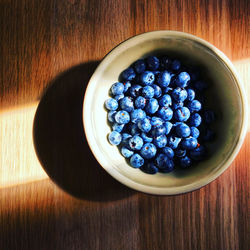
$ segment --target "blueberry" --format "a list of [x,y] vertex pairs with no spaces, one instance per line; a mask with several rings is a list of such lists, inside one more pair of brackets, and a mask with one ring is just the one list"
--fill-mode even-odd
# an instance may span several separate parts
[[194,127],[198,127],[201,123],[202,119],[200,115],[197,113],[195,113],[190,116],[189,125]]
[[117,95],[123,94],[124,90],[124,86],[121,82],[118,82],[114,83],[111,87],[111,91],[114,96]]
[[152,136],[155,137],[162,135],[165,135],[166,133],[166,127],[163,125],[159,125],[161,126],[154,127],[151,131]]
[[140,95],[141,90],[142,86],[138,85],[132,85],[129,90],[130,96],[134,98],[135,98]]
[[150,143],[145,143],[147,144],[144,144],[140,152],[141,156],[145,158],[145,159],[149,159],[153,158],[156,154],[157,150],[154,144]]
[[118,94],[120,95],[115,95],[114,98],[117,102],[118,101],[122,99],[123,97],[124,99],[124,94]]
[[163,56],[160,60],[160,64],[162,68],[169,69],[171,65],[172,61],[169,57],[165,56]]
[[158,101],[156,99],[152,98],[148,100],[145,107],[146,112],[150,114],[154,114],[158,109],[159,107]]
[[160,73],[157,78],[157,84],[158,82],[159,86],[164,87],[168,87],[170,83],[171,79],[171,76],[169,72],[168,71],[164,71]]
[[179,87],[183,88],[188,86],[190,79],[190,75],[186,72],[181,72],[178,76],[176,80],[176,85]]
[[204,91],[207,87],[207,83],[203,81],[195,81],[197,82],[193,82],[195,83],[193,84],[195,89],[199,91]]
[[115,99],[111,98],[110,98],[106,100],[105,103],[105,107],[109,110],[116,110],[118,107],[118,103]]
[[130,114],[132,123],[136,123],[140,120],[144,119],[146,116],[146,114],[144,110],[140,109],[134,109]]
[[154,137],[153,142],[156,147],[160,148],[164,148],[167,144],[167,137],[165,135],[161,135],[157,137]]
[[176,137],[174,136],[170,136],[168,139],[168,147],[173,148],[171,149],[176,149],[181,141],[181,138]]
[[170,92],[174,89],[171,87],[165,87],[167,88],[163,88],[162,92],[165,94],[171,93]]
[[171,108],[169,107],[161,107],[157,113],[159,116],[161,118],[166,121],[167,121],[171,120],[173,116],[173,112]]
[[156,70],[160,67],[159,66],[160,63],[158,58],[154,56],[149,56],[146,60],[148,69],[152,70]]
[[153,162],[148,162],[148,163],[143,165],[140,169],[144,172],[148,174],[156,174],[158,171],[158,169]]
[[114,123],[112,126],[112,130],[115,131],[119,132],[119,133],[123,130],[124,126],[124,124],[122,124]]
[[113,132],[109,133],[108,137],[109,141],[112,145],[119,145],[121,143],[122,137],[120,133],[116,131],[111,131]]
[[203,140],[206,141],[212,141],[215,137],[215,132],[209,129],[206,129],[205,134],[203,136]]
[[152,140],[154,139],[146,134],[147,133],[142,132],[140,135],[143,140],[145,143],[150,142],[154,141]]
[[183,139],[181,143],[182,148],[184,149],[191,150],[196,148],[197,144],[198,143],[196,138],[190,137]]
[[195,127],[190,127],[191,132],[190,135],[191,136],[197,139],[198,138],[200,134],[199,130]]
[[176,128],[176,134],[180,137],[188,137],[190,135],[191,131],[189,127],[189,126],[184,123],[181,123],[177,125]]
[[184,106],[184,103],[182,102],[173,102],[172,107],[173,110],[175,110]]
[[128,146],[129,146],[128,141],[129,143],[129,139],[133,136],[127,133],[122,133],[122,144]]
[[131,83],[128,81],[127,80],[124,84],[124,93],[126,93],[129,89],[131,87]]
[[154,84],[153,84],[150,86],[154,88],[154,96],[155,98],[159,98],[162,94],[162,90],[161,89],[158,85]]
[[188,108],[184,107],[180,108],[179,107],[176,111],[175,109],[174,116],[177,121],[179,121],[184,122],[188,120],[190,116],[190,112]]
[[156,164],[159,170],[160,171],[166,173],[170,172],[174,170],[174,164],[172,160],[165,155],[163,154],[159,154],[156,158]]
[[151,123],[152,127],[156,127],[161,126],[164,122],[161,118],[154,116],[151,118]]
[[173,61],[171,66],[172,70],[178,71],[180,69],[181,65],[180,61],[179,60],[175,60]]
[[181,158],[179,157],[184,157],[186,154],[186,150],[184,149],[176,149],[175,152],[175,156]]
[[180,158],[180,165],[182,168],[186,168],[190,167],[192,162],[191,163],[191,159],[187,156],[182,157],[184,158]]
[[130,158],[134,153],[133,151],[125,147],[122,147],[121,150],[122,155],[126,158]]
[[159,100],[159,105],[162,106],[168,107],[168,106],[172,105],[172,100],[170,96],[171,95],[166,94],[162,96]]
[[189,88],[188,90],[187,88],[187,100],[191,101],[194,100],[195,96],[195,91],[194,90]]
[[162,150],[162,151],[168,158],[172,159],[174,156],[174,152],[172,148],[168,147],[164,147]]
[[133,99],[131,97],[127,97],[127,96],[119,100],[119,104],[121,109],[126,111],[128,112],[132,112],[130,111],[134,110],[134,106]]
[[166,133],[164,134],[168,135],[170,132],[173,126],[174,125],[170,122],[168,121],[164,123],[164,125],[166,129]]
[[136,135],[133,136],[133,137],[129,139],[129,145],[132,150],[140,150],[142,148],[143,144],[143,140],[140,136]]
[[146,65],[144,60],[142,59],[140,59],[136,61],[133,66],[136,72],[136,73],[140,74],[146,70]]
[[140,96],[138,96],[135,100],[135,107],[138,109],[144,109],[144,108],[146,104],[146,99],[144,97]]
[[154,96],[154,88],[150,86],[146,86],[142,88],[142,93],[141,91],[142,96],[148,99],[153,98]]
[[200,111],[202,107],[201,103],[197,100],[194,100],[190,102],[187,104],[187,106],[189,109],[191,113]]
[[215,121],[215,115],[213,111],[209,110],[208,110],[204,112],[204,117],[203,115],[205,123],[209,124]]
[[140,155],[136,153],[135,155],[134,153],[130,159],[130,162],[131,166],[135,168],[139,168],[144,164],[144,160]]
[[206,151],[205,147],[201,145],[200,146],[194,149],[189,152],[190,156],[190,158],[197,161],[201,160],[205,157]]
[[179,87],[175,88],[172,92],[172,96],[176,102],[183,102],[187,97],[187,92],[186,90]]
[[132,124],[131,126],[131,130],[130,131],[131,135],[135,136],[133,135],[139,135],[141,131],[139,130],[141,129],[139,129],[137,124]]
[[143,119],[138,121],[137,126],[138,124],[138,127],[141,131],[146,133],[150,131],[151,129],[151,124],[149,119],[145,118]]
[[154,80],[155,80],[155,76],[154,76],[153,72],[150,71],[146,71],[141,74],[140,79],[141,83],[146,86],[146,85],[150,85],[153,84]]
[[116,122],[115,121],[114,117],[117,111],[109,111],[108,114],[108,121],[112,123]]
[[130,117],[128,112],[124,110],[120,110],[122,111],[118,111],[115,115],[115,121],[120,124],[125,124],[129,122],[130,121]]
[[133,68],[130,67],[126,69],[122,72],[121,76],[124,81],[128,81],[126,80],[130,81],[133,80],[136,76],[135,72],[134,72]]

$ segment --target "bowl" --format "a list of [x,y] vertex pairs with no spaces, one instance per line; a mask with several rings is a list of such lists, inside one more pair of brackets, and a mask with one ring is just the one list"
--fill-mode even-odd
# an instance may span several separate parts
[[[172,31],[154,31],[135,36],[123,42],[110,51],[100,63],[89,81],[85,94],[83,106],[83,120],[86,137],[89,145],[96,159],[105,170],[118,181],[133,189],[147,193],[161,195],[174,195],[189,192],[200,188],[214,180],[224,172],[230,165],[236,156],[243,142],[247,126],[247,103],[242,84],[236,71],[233,65],[227,57],[219,50],[209,43],[193,35],[187,33]],[[104,107],[104,102],[109,96],[109,90],[112,84],[117,81],[121,72],[138,59],[152,54],[155,55],[165,54],[175,56],[183,60],[188,64],[198,66],[209,84],[210,85],[207,92],[207,106],[215,111],[218,118],[214,128],[217,135],[215,140],[208,145],[210,156],[205,160],[200,162],[193,167],[187,170],[178,170],[168,174],[162,173],[158,173],[154,175],[145,174],[141,170],[132,168],[121,154],[116,146],[110,145],[107,139],[107,135],[111,130],[107,120],[107,112]]]

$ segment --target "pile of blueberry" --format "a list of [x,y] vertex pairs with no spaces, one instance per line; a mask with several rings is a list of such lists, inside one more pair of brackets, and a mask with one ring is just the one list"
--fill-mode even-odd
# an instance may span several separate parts
[[119,147],[121,153],[124,157],[129,159],[130,165],[135,168],[139,168],[144,172],[150,174],[154,174],[158,172],[168,173],[174,170],[176,166],[183,168],[187,168],[191,166],[193,161],[200,161],[205,157],[206,153],[205,142],[214,139],[214,132],[208,127],[215,119],[214,112],[210,110],[204,111],[203,106],[200,100],[204,97],[204,92],[208,85],[197,77],[197,72],[182,65],[180,61],[171,59],[166,56],[158,57],[154,56],[150,56],[145,59],[140,59],[135,62],[128,68],[121,73],[120,81],[113,84],[110,90],[112,97],[105,101],[105,106],[108,111],[108,120],[111,124],[112,128],[112,132],[108,135],[108,139],[111,144]]

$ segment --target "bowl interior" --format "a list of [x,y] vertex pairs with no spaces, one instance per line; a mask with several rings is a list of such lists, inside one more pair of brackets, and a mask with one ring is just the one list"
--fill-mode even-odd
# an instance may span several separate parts
[[[233,152],[238,141],[242,125],[242,103],[241,96],[238,85],[234,76],[228,67],[219,56],[215,53],[213,49],[188,36],[179,34],[165,34],[155,32],[155,34],[134,37],[121,44],[105,57],[92,77],[85,97],[84,110],[88,109],[88,114],[84,115],[85,129],[91,148],[97,159],[106,170],[112,175],[124,183],[127,181],[141,185],[154,188],[163,188],[165,193],[169,190],[176,190],[176,187],[181,192],[189,191],[189,185],[193,189],[197,188],[211,180],[227,160]],[[209,85],[206,95],[206,106],[214,110],[218,118],[214,128],[216,132],[216,139],[212,143],[208,144],[210,155],[206,160],[187,170],[179,170],[169,174],[163,174],[149,175],[142,172],[129,166],[126,161],[121,155],[117,147],[110,145],[107,139],[107,134],[111,131],[110,126],[107,121],[107,112],[104,107],[104,102],[109,96],[109,90],[112,84],[117,81],[120,73],[136,60],[151,54],[164,54],[179,58],[187,65],[194,65],[199,66],[201,73],[207,81]]]

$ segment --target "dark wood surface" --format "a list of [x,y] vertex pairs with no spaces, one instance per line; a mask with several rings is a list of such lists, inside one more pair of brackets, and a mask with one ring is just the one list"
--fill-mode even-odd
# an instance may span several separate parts
[[[202,189],[184,195],[159,197],[136,192],[115,181],[100,167],[93,157],[86,142],[81,121],[82,103],[88,80],[98,63],[106,53],[123,40],[140,33],[153,30],[168,29],[188,32],[207,40],[224,52],[235,63],[245,79],[249,68],[248,60],[250,55],[249,46],[249,1],[236,0],[208,1],[178,1],[93,0],[43,0],[1,0],[0,5],[0,113],[35,102],[36,115],[31,119],[24,112],[18,122],[11,116],[0,116],[1,142],[6,138],[7,144],[0,143],[0,174],[9,180],[16,177],[16,185],[2,185],[0,192],[0,249],[108,249],[121,250],[170,249],[176,250],[197,249],[232,249],[247,250],[249,243],[249,173],[250,137],[248,133],[240,153],[229,169],[213,182]],[[30,182],[23,184],[22,178],[25,173],[43,167],[50,178],[45,173],[43,180],[34,179]],[[30,143],[20,136],[25,133],[26,124],[31,131],[33,125],[34,150],[29,132]],[[28,160],[30,156],[27,152],[36,150],[40,164]],[[15,176],[15,170],[20,164],[23,170],[22,175]],[[16,148],[16,155],[7,153]],[[9,130],[14,123],[16,130]]]

